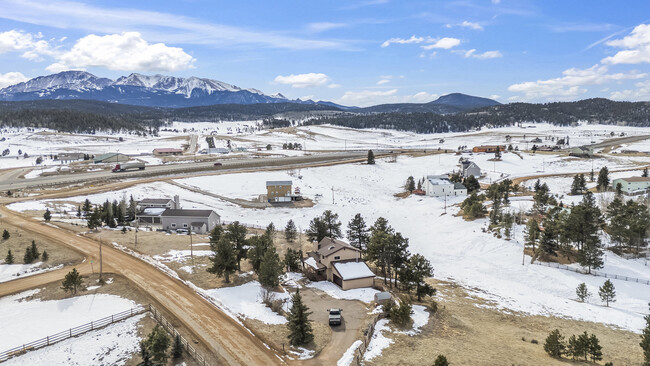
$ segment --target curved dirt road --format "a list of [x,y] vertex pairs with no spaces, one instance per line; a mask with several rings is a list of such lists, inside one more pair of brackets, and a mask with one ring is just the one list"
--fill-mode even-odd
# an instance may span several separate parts
[[[286,363],[281,357],[271,350],[250,332],[233,319],[219,310],[186,285],[179,281],[168,276],[156,268],[128,254],[118,250],[109,245],[103,245],[103,263],[110,267],[111,271],[123,275],[161,304],[171,313],[180,320],[216,355],[229,365],[281,365]],[[0,207],[0,212],[3,217],[25,230],[36,233],[43,237],[76,250],[88,257],[98,258],[98,243],[94,241],[63,229],[56,229],[21,214],[16,213],[4,207]],[[41,281],[58,276],[57,280],[61,278],[60,270],[19,280],[14,286],[11,282],[0,284],[1,292],[17,285],[23,288],[36,286]]]

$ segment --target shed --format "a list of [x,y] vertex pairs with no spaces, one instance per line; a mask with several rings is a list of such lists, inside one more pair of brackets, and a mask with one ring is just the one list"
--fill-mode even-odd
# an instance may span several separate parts
[[391,300],[392,297],[390,293],[388,292],[379,292],[374,295],[374,300],[377,305],[381,305]]
[[94,162],[95,163],[114,163],[125,162],[129,161],[129,156],[125,155],[126,154],[114,153],[108,153],[95,157]]

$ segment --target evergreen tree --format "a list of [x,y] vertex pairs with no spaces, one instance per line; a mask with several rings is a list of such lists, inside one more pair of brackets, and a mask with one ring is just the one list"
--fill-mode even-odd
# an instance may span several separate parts
[[295,272],[299,272],[301,268],[302,250],[294,250],[291,248],[287,248],[284,260],[284,264],[288,271]]
[[316,217],[310,221],[310,225],[306,232],[308,239],[312,241],[320,242],[323,238],[327,236],[327,228],[326,224],[322,221],[320,217]]
[[236,221],[227,226],[224,235],[231,244],[234,249],[236,258],[237,266],[237,270],[241,270],[241,260],[246,258],[247,254],[246,245],[246,240],[247,228],[243,225]]
[[421,179],[419,179],[417,183],[417,188],[418,190],[422,190],[422,187],[423,183]]
[[526,225],[525,234],[525,245],[532,248],[533,253],[534,253],[538,241],[540,232],[538,221],[534,218],[530,218]]
[[287,326],[290,332],[288,337],[291,345],[296,346],[302,346],[308,344],[313,341],[314,336],[313,335],[311,324],[308,317],[311,313],[308,308],[303,302],[298,289],[292,297],[292,305],[289,313]]
[[2,239],[4,240],[8,240],[10,238],[10,234],[8,230],[6,229],[3,230]]
[[330,210],[325,210],[321,217],[321,218],[327,229],[327,235],[331,238],[342,238],[341,227],[341,223],[338,218],[340,218],[338,214],[334,213]]
[[62,289],[67,293],[69,290],[74,296],[77,292],[77,291],[81,286],[83,282],[83,277],[74,267],[73,270],[66,274],[63,281],[62,280],[62,285],[61,289]]
[[572,208],[566,223],[566,228],[567,238],[577,244],[579,257],[578,260],[581,266],[588,268],[589,274],[592,269],[597,269],[603,266],[601,242],[598,233],[601,221],[601,213],[596,205],[594,196],[591,192],[587,192],[583,197],[582,202]]
[[347,238],[352,246],[364,252],[366,249],[370,235],[369,236],[369,231],[363,218],[360,213],[357,213],[352,220],[348,223]]
[[40,253],[37,248],[37,246],[34,240],[33,239],[30,247],[31,255],[31,256],[34,260],[38,259],[40,255]]
[[375,163],[375,159],[374,154],[372,150],[368,150],[367,159],[367,164],[372,165],[376,164]]
[[172,350],[172,358],[177,359],[181,357],[183,353],[183,347],[179,333],[178,335],[177,333],[174,339],[174,342]]
[[645,321],[646,321],[646,325],[642,332],[640,345],[643,351],[644,356],[643,361],[643,366],[650,366],[650,313],[644,317]]
[[86,216],[87,216],[91,210],[91,203],[89,199],[86,199],[84,202],[82,209],[85,217]]
[[372,236],[379,232],[382,232],[390,234],[394,233],[394,229],[389,225],[387,220],[380,216],[370,228],[370,232]]
[[404,189],[410,192],[413,192],[415,189],[416,188],[415,183],[413,176],[409,176],[406,181],[405,186],[404,184]]
[[285,234],[285,238],[288,242],[293,243],[297,237],[297,229],[295,224],[293,220],[291,218],[287,223],[284,230]]
[[599,172],[597,182],[597,190],[600,191],[606,190],[609,185],[610,182],[608,172],[609,174],[608,169],[607,167],[603,167]]
[[497,160],[501,160],[502,154],[500,148],[501,147],[497,145],[494,158]]
[[648,167],[645,167],[642,172],[642,176],[641,174],[642,177],[646,177],[650,176],[648,174]]
[[209,240],[212,247],[213,243],[215,245],[218,243],[224,231],[223,227],[220,225],[216,225],[211,232],[209,236]]
[[449,366],[449,363],[447,359],[444,355],[438,355],[434,362],[433,366]]
[[467,189],[468,194],[471,194],[480,190],[480,184],[476,178],[472,175],[471,175],[463,180],[463,184]]
[[30,247],[28,247],[27,249],[26,247],[25,253],[23,259],[24,264],[28,264],[32,263],[35,258],[33,257],[32,252]]
[[408,323],[411,318],[411,314],[413,313],[412,304],[406,299],[401,299],[398,304],[391,307],[389,313],[390,321],[401,327],[402,327]]
[[576,289],[576,294],[580,302],[585,302],[591,295],[585,283],[584,282],[580,284],[579,284],[577,288]]
[[578,174],[574,177],[571,188],[571,193],[572,195],[576,195],[583,194],[586,190],[586,181],[583,174]]
[[545,341],[544,349],[550,356],[559,358],[566,353],[565,352],[566,346],[564,341],[564,337],[558,329],[554,329],[548,336]]
[[47,222],[49,222],[50,221],[52,216],[50,210],[49,212],[49,208],[46,208],[46,210],[44,214],[43,215],[44,220]]
[[615,298],[616,294],[614,286],[612,282],[609,279],[605,281],[605,282],[599,289],[599,296],[603,302],[606,302],[606,306],[608,307],[610,302],[616,302]]
[[265,235],[266,235],[272,240],[273,240],[276,232],[276,230],[275,226],[272,221],[271,223],[268,224],[265,231]]
[[425,281],[426,279],[433,276],[433,269],[430,263],[430,261],[420,254],[415,254],[409,258],[405,266],[400,271],[400,280],[406,289],[409,291],[414,288],[419,302],[425,296],[432,296],[437,291],[426,282]]
[[101,211],[99,207],[95,207],[95,208],[91,214],[86,216],[87,218],[87,225],[89,229],[95,229],[101,227],[102,223],[101,218]]
[[140,341],[140,355],[142,360],[141,362],[136,365],[138,366],[153,366],[151,359],[151,357],[147,348],[144,341]]
[[5,264],[13,264],[14,262],[14,257],[11,251],[12,250],[8,250],[7,255],[5,258]]
[[81,207],[82,206],[78,205],[77,210],[77,215],[76,213],[77,218],[81,218],[82,213],[81,212]]
[[266,235],[256,236],[258,235],[246,239],[247,243],[248,251],[247,255],[250,262],[255,272],[259,273],[261,263],[263,258],[265,254],[273,245],[271,239]]
[[593,334],[589,335],[587,351],[592,362],[596,362],[602,360],[602,347],[599,343],[599,341],[597,337]]
[[226,283],[230,283],[230,275],[234,273],[237,269],[237,256],[236,251],[233,247],[233,245],[228,238],[224,234],[215,244],[211,243],[211,249],[215,255],[209,258],[212,263],[212,267],[208,268],[207,271],[223,278]]
[[258,276],[259,281],[262,286],[268,288],[273,288],[279,285],[279,278],[283,273],[282,265],[279,257],[276,252],[275,247],[271,246],[266,251],[264,255],[260,264]]
[[157,324],[144,342],[151,356],[153,363],[159,365],[164,365],[167,363],[168,357],[167,351],[170,345],[170,338],[166,331],[161,326]]
[[49,259],[49,254],[44,250],[41,256],[42,261],[45,262]]

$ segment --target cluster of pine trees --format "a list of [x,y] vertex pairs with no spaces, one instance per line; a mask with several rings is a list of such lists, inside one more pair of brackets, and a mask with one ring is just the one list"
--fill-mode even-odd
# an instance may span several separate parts
[[[140,342],[140,352],[141,362],[136,365],[141,366],[149,366],[166,365],[170,356],[174,359],[177,359],[181,357],[183,352],[183,346],[181,342],[180,335],[175,335],[173,345],[170,337],[163,327],[157,324],[154,328],[148,335],[146,339]],[[170,345],[172,348],[170,352],[168,352]]]
[[77,208],[77,217],[82,217],[86,218],[88,229],[94,229],[105,225],[115,229],[118,226],[124,226],[136,218],[137,203],[131,195],[129,202],[124,198],[120,201],[114,200],[111,202],[107,199],[103,204],[97,205],[93,208],[89,200],[87,198],[83,205]]
[[593,334],[589,335],[587,332],[577,335],[573,335],[565,342],[565,338],[558,329],[554,329],[547,337],[544,346],[544,350],[553,357],[561,358],[563,356],[567,356],[572,358],[572,360],[580,360],[596,362],[602,360],[602,347],[597,337]]
[[[615,302],[616,293],[615,288],[613,284],[610,280],[606,280],[603,285],[599,288],[598,293],[602,301],[606,303],[608,307],[610,302]],[[591,295],[585,283],[580,283],[576,289],[576,294],[580,302],[586,302]]]

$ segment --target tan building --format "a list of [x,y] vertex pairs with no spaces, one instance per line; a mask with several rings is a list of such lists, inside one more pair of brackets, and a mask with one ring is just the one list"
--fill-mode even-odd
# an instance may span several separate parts
[[506,146],[504,145],[485,145],[481,146],[477,146],[473,147],[472,151],[475,153],[483,152],[486,153],[492,153],[496,152],[497,148],[502,152],[506,150]]
[[307,253],[308,257],[303,259],[303,270],[314,272],[317,278],[327,280],[336,284],[344,290],[373,286],[375,275],[361,258],[361,251],[347,243],[340,240],[325,237],[319,242],[314,244],[314,251]]
[[181,155],[184,151],[182,149],[168,148],[158,148],[153,150],[153,155],[158,156],[160,156]]
[[292,181],[266,181],[267,195],[267,202],[290,202],[292,199]]

